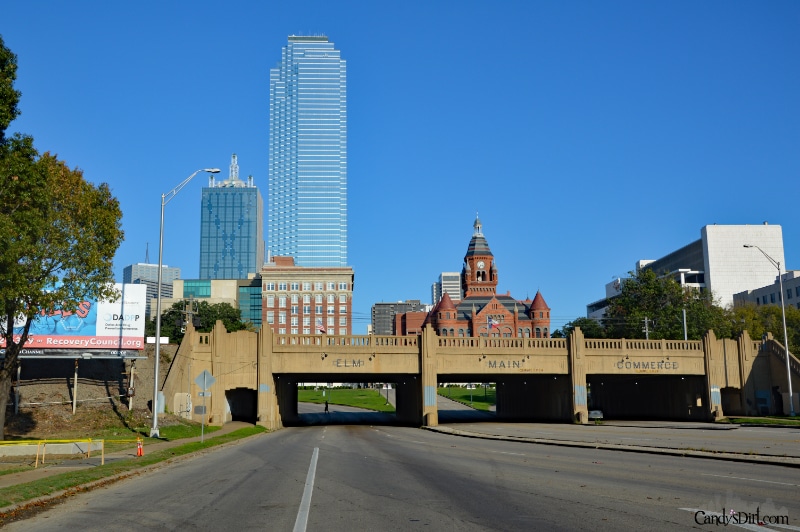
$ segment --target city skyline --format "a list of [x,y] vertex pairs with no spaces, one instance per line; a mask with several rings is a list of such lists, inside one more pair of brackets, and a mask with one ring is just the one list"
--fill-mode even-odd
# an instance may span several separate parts
[[[430,299],[431,285],[441,272],[460,271],[471,222],[478,211],[501,272],[498,291],[532,298],[540,289],[552,310],[552,329],[585,314],[587,304],[603,297],[605,284],[633,269],[639,259],[655,259],[699,238],[702,226],[718,224],[782,225],[787,268],[800,268],[800,218],[792,192],[800,170],[800,73],[794,66],[800,53],[800,3],[777,1],[762,5],[748,2],[643,4],[634,2],[580,3],[508,2],[499,7],[482,2],[410,2],[397,5],[308,2],[294,6],[243,2],[234,10],[201,0],[187,6],[142,2],[134,8],[91,1],[76,5],[9,3],[0,26],[5,43],[17,56],[21,114],[7,130],[33,135],[37,149],[54,153],[93,182],[108,182],[121,203],[126,238],[114,261],[118,279],[125,265],[141,262],[147,245],[158,246],[160,196],[199,168],[225,167],[232,152],[247,162],[258,188],[268,186],[269,73],[291,34],[327,35],[347,60],[348,174],[348,263],[355,269],[354,333],[365,333],[373,303]],[[199,205],[203,178],[199,175],[165,210],[164,263],[181,268],[184,279],[198,278]]]

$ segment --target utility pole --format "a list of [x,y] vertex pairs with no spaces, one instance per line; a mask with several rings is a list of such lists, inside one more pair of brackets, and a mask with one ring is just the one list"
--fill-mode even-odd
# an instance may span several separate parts
[[649,340],[649,323],[652,321],[648,319],[650,318],[645,317],[643,321],[644,321],[644,331],[647,339]]

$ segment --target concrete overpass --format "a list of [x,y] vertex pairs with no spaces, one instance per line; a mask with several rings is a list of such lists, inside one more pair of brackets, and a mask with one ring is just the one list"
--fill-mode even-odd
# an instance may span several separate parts
[[[607,418],[627,418],[709,420],[728,415],[762,415],[774,412],[773,385],[786,390],[786,369],[783,347],[770,336],[763,341],[752,341],[746,333],[735,340],[716,338],[711,330],[702,341],[586,339],[578,328],[567,338],[440,337],[428,326],[420,336],[395,336],[275,335],[268,327],[257,333],[244,331],[228,333],[219,321],[211,333],[200,333],[189,327],[162,386],[167,406],[173,412],[190,411],[186,404],[202,404],[194,378],[206,369],[216,378],[206,402],[209,423],[220,424],[236,418],[248,418],[272,429],[297,421],[297,384],[304,382],[396,382],[398,422],[413,425],[438,426],[437,385],[441,382],[494,382],[497,386],[497,419],[526,421],[543,420],[587,423],[589,409],[602,409]],[[800,364],[794,356],[790,357],[794,390],[800,389]],[[198,422],[203,416],[192,414]]]

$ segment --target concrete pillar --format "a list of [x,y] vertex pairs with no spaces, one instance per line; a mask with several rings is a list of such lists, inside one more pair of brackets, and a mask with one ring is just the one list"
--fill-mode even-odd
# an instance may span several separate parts
[[567,344],[569,353],[570,371],[570,375],[572,380],[572,401],[573,421],[583,424],[588,424],[587,390],[586,371],[586,357],[584,351],[585,344],[583,334],[579,327],[575,327],[567,340]]
[[705,365],[706,387],[706,397],[704,398],[707,406],[706,411],[707,420],[719,419],[724,416],[722,407],[721,392],[726,376],[724,355],[723,350],[713,331],[709,330],[704,337],[703,342]]
[[438,426],[438,408],[437,404],[438,376],[437,351],[438,345],[438,337],[429,323],[423,330],[421,338],[420,355],[421,382],[422,420],[422,425],[427,426]]
[[283,427],[283,423],[278,406],[278,398],[275,380],[272,371],[272,364],[273,334],[269,325],[264,323],[259,332],[257,355],[257,424],[273,431]]

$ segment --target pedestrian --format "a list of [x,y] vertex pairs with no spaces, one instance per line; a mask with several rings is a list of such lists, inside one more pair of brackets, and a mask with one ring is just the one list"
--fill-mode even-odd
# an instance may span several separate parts
[[329,404],[327,399],[325,402],[324,409],[324,411],[326,414],[329,413]]

